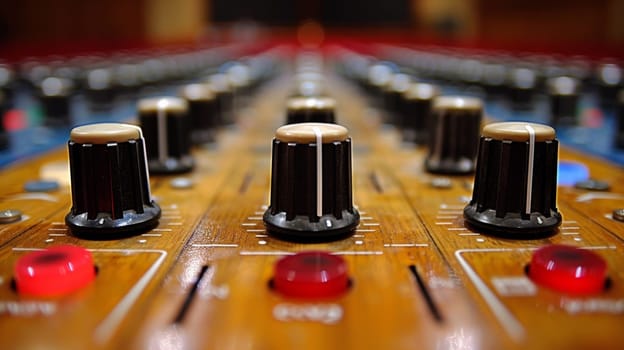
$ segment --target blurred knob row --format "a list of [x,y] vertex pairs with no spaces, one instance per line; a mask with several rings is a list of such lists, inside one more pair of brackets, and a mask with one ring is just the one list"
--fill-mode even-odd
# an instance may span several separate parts
[[[104,115],[113,115],[116,107],[132,105],[140,98],[153,97],[166,93],[177,94],[187,101],[196,134],[193,140],[199,143],[211,141],[212,135],[206,130],[215,126],[230,123],[235,94],[243,97],[276,73],[277,68],[278,48],[247,56],[241,56],[238,48],[227,46],[183,52],[153,52],[137,54],[117,54],[113,57],[83,56],[67,59],[52,57],[44,61],[29,59],[13,65],[0,62],[0,116],[4,116],[8,110],[18,108],[31,114],[34,106],[40,120],[27,117],[27,123],[52,127],[77,125],[91,120],[84,119],[94,112],[100,112]],[[10,147],[8,132],[0,122],[0,150]],[[201,114],[212,116],[199,120],[196,116]],[[178,92],[180,86],[186,86]]]
[[[422,50],[393,47],[385,47],[379,51],[385,60],[343,49],[339,52],[337,62],[338,70],[346,77],[355,82],[376,101],[376,105],[383,108],[385,121],[400,128],[405,141],[420,144],[427,144],[427,118],[435,98],[442,94],[442,90],[485,99],[489,102],[502,103],[511,110],[543,116],[546,124],[553,126],[575,126],[580,124],[582,104],[594,104],[598,108],[615,113],[617,129],[614,144],[617,148],[624,148],[624,73],[621,63],[615,59],[594,62],[584,58],[574,58],[566,60],[558,60],[552,57],[483,53],[468,54],[448,49],[434,48]],[[590,97],[583,101],[584,94]]]

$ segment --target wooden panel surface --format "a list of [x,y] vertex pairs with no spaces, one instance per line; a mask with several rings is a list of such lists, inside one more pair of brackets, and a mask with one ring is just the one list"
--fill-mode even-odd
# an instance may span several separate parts
[[[129,348],[180,349],[618,349],[624,342],[624,261],[623,254],[624,224],[608,217],[614,208],[624,207],[624,172],[615,166],[563,149],[559,158],[587,163],[593,176],[610,182],[613,190],[607,196],[570,188],[559,189],[559,206],[565,222],[554,235],[541,239],[503,239],[465,228],[461,213],[471,194],[472,176],[451,177],[451,188],[442,189],[431,186],[432,176],[423,170],[424,149],[403,146],[396,130],[380,125],[381,111],[375,109],[350,85],[327,72],[330,94],[338,100],[337,121],[349,128],[354,143],[353,166],[354,200],[363,218],[353,236],[335,242],[310,244],[285,242],[266,234],[261,218],[269,198],[271,137],[285,119],[285,103],[293,76],[287,72],[264,87],[238,114],[238,125],[220,133],[215,147],[194,150],[198,168],[188,176],[195,183],[192,189],[175,189],[169,184],[172,177],[151,176],[152,192],[164,212],[158,227],[140,236],[117,240],[82,240],[70,235],[63,222],[71,204],[69,187],[41,196],[26,196],[22,190],[24,180],[37,177],[44,164],[67,161],[65,148],[1,172],[0,209],[18,208],[27,216],[20,222],[0,226],[0,349],[125,349]],[[26,252],[61,243],[77,244],[92,250],[99,271],[94,284],[70,296],[44,300],[18,295],[11,286],[13,262]],[[611,285],[604,293],[586,298],[557,293],[532,284],[523,271],[536,248],[555,242],[591,248],[608,261]],[[293,300],[277,295],[269,286],[274,262],[288,253],[319,248],[345,257],[353,284],[347,294],[332,300]],[[421,289],[408,266],[413,265],[425,286]],[[203,266],[207,272],[197,281]]]

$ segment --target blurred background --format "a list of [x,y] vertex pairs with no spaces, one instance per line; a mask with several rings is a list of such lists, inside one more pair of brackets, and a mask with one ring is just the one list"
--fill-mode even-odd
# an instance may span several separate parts
[[193,42],[199,39],[223,39],[229,36],[252,37],[260,32],[289,38],[302,23],[310,23],[323,28],[326,38],[337,36],[369,37],[399,40],[426,40],[507,48],[576,50],[580,52],[602,49],[619,51],[624,45],[624,0],[346,0],[273,0],[265,1],[243,0],[52,0],[21,0],[0,6],[0,44],[9,51],[29,50],[52,51],[65,48],[101,49],[134,46]]

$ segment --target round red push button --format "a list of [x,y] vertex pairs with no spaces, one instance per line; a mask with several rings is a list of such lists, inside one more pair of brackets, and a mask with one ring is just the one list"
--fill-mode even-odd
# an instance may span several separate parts
[[95,267],[91,253],[84,248],[70,245],[61,245],[38,251],[31,252],[19,258],[14,269],[14,277],[17,290],[20,294],[39,296],[61,296],[77,290],[89,284],[95,277]]
[[342,257],[319,251],[307,251],[284,257],[276,263],[273,280],[273,287],[280,293],[286,296],[300,298],[327,298],[336,297],[344,293],[349,288],[349,280],[346,261]]
[[598,293],[604,290],[607,276],[607,265],[604,259],[593,251],[571,246],[561,245],[551,245],[538,249],[533,255],[529,267],[529,276],[536,284],[562,292],[573,294],[593,294]]

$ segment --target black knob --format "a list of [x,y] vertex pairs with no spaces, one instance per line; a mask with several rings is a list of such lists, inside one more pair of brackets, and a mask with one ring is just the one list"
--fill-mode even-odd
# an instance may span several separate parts
[[114,77],[114,71],[109,68],[97,68],[86,71],[85,79],[86,96],[89,100],[91,108],[95,110],[107,110],[111,108],[115,98]]
[[106,239],[141,232],[157,225],[161,210],[151,197],[148,171],[146,165],[144,141],[139,127],[125,124],[103,123],[77,127],[72,130],[68,145],[71,181],[72,207],[65,220],[74,235]]
[[54,77],[49,77],[42,80],[39,89],[39,96],[45,119],[45,124],[52,126],[69,125],[71,121],[70,104],[71,95],[74,87],[72,81],[64,78]]
[[220,123],[217,109],[217,105],[214,92],[209,84],[190,84],[183,87],[179,95],[186,100],[189,108],[188,112],[191,129],[191,139],[194,144],[205,144],[214,142],[216,131]]
[[456,174],[466,174],[474,171],[475,160],[478,144],[480,126],[483,112],[482,101],[476,98],[453,96],[446,96],[434,99],[430,120],[429,130],[428,155],[425,161],[426,170],[433,173]]
[[74,84],[74,89],[81,89],[81,79],[84,74],[82,69],[76,66],[71,65],[67,63],[56,63],[52,62],[52,65],[55,66],[51,75],[52,76],[69,80]]
[[515,67],[509,70],[508,85],[509,96],[513,108],[523,110],[533,108],[533,97],[538,84],[538,75],[536,71],[530,68],[524,67]]
[[521,122],[492,123],[484,127],[479,145],[479,152],[472,199],[464,211],[465,220],[471,225],[489,232],[518,237],[517,234],[538,234],[552,232],[561,222],[562,218],[556,207],[558,147],[554,129],[545,125]]
[[624,85],[624,71],[618,64],[612,63],[602,63],[597,67],[595,80],[597,84],[601,104],[605,107],[612,107],[617,104],[618,92]]
[[231,84],[236,92],[237,96],[243,96],[247,94],[252,83],[251,80],[251,74],[249,66],[240,62],[233,62],[227,69],[227,75]]
[[170,174],[187,172],[193,169],[194,162],[190,152],[191,145],[190,138],[190,131],[188,119],[188,105],[185,100],[173,97],[144,98],[138,102],[139,121],[145,135],[145,140],[149,170],[154,173]]
[[327,97],[292,97],[287,102],[287,119],[286,124],[291,124],[308,122],[331,123],[335,123],[335,108],[336,104],[334,99]]
[[421,145],[426,143],[428,139],[428,124],[434,99],[439,95],[439,89],[434,85],[423,83],[413,83],[405,92],[403,96],[404,101],[401,113],[400,114],[401,118],[399,123],[404,141]]
[[617,122],[616,137],[615,144],[616,142],[616,147],[620,149],[624,149],[624,89],[619,91],[617,99],[616,124]]
[[141,84],[142,84],[139,64],[133,63],[125,63],[114,66],[113,71],[113,82],[121,97],[129,100],[134,98],[138,92]]
[[270,205],[264,215],[264,222],[269,232],[286,239],[315,241],[333,239],[347,235],[355,229],[359,222],[359,214],[353,206],[352,195],[351,164],[351,141],[346,128],[335,124],[315,123],[302,123],[282,126],[277,130],[273,143]]
[[579,92],[580,82],[575,78],[564,76],[549,79],[547,83],[550,97],[551,115],[550,125],[575,125],[578,113]]
[[484,63],[482,67],[483,69],[481,80],[481,84],[489,95],[494,96],[498,95],[504,92],[504,86],[506,82],[507,78],[509,74],[509,67],[503,62],[494,62],[490,63]]
[[235,96],[233,87],[230,82],[228,76],[225,74],[215,74],[210,76],[208,81],[216,95],[217,108],[222,125],[230,125],[234,123],[234,100]]
[[382,94],[385,111],[384,115],[388,123],[395,125],[400,122],[400,112],[402,109],[404,101],[403,98],[404,93],[410,88],[411,82],[411,78],[408,74],[398,73],[397,74],[393,74],[390,80],[383,88]]
[[393,75],[396,67],[392,64],[388,62],[381,62],[370,65],[368,69],[367,76],[366,91],[371,94],[374,99],[372,102],[376,105],[379,104],[379,105],[383,103],[383,99],[380,95],[386,85],[390,82]]
[[21,69],[24,80],[28,86],[35,89],[39,87],[44,79],[52,75],[52,70],[50,66],[40,63],[36,61],[28,61],[21,65]]
[[[16,84],[14,71],[8,65],[0,63],[0,112],[5,111],[14,107],[14,103],[13,103],[15,87]],[[1,116],[4,114],[0,114],[0,118]]]

